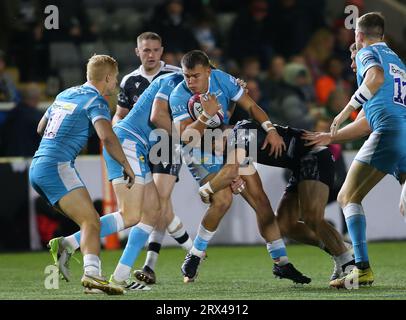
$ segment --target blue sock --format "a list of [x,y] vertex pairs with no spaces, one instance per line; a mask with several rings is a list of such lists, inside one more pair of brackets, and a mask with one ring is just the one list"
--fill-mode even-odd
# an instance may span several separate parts
[[126,246],[120,259],[120,264],[132,267],[139,254],[141,250],[144,246],[149,236],[153,229],[153,227],[140,223],[133,227],[132,227],[130,232]]
[[[107,214],[101,217],[100,221],[101,227],[100,233],[100,237],[103,238],[107,236],[115,233],[124,229],[124,225],[120,212],[116,212],[111,214]],[[79,245],[80,243],[81,232],[79,231],[72,235],[76,238],[75,239]]]
[[276,263],[280,265],[284,265],[288,263],[287,253],[285,244],[284,243],[283,239],[277,239],[277,240],[270,242],[267,243],[267,249],[271,257],[274,261]]
[[364,214],[362,206],[358,204],[351,203],[346,206],[343,210],[346,220],[348,231],[352,241],[354,251],[355,261],[357,263],[368,263],[369,260],[368,255],[366,237],[366,218]]
[[208,246],[208,242],[210,241],[205,240],[199,236],[197,236],[194,241],[194,247],[200,251],[206,251],[206,250]]

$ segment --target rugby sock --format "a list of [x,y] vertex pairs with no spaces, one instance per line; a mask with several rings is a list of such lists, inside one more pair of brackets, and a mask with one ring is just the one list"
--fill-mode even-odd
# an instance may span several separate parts
[[[351,250],[347,250],[342,254],[338,256],[333,256],[333,258],[340,267],[342,268],[349,265],[353,265],[353,263],[351,263],[354,259],[352,255]],[[343,271],[345,271],[344,269]]]
[[365,269],[369,267],[369,261],[367,249],[366,234],[366,220],[362,205],[354,203],[350,203],[342,209],[345,217],[348,230],[349,234],[351,238],[354,250],[355,260],[356,266],[360,269]]
[[266,244],[268,252],[274,261],[276,265],[282,266],[288,264],[289,261],[287,256],[286,247],[284,243],[283,239],[277,239],[277,240],[270,242]]
[[113,276],[115,280],[120,282],[128,279],[130,276],[131,269],[140,252],[152,231],[153,227],[142,223],[138,223],[138,224],[131,228],[127,243],[119,262],[114,272]]
[[154,230],[150,235],[148,241],[148,248],[146,260],[144,266],[147,266],[154,271],[163,239],[165,235],[165,232]]
[[205,252],[207,248],[208,244],[208,243],[212,238],[214,235],[216,231],[209,231],[206,229],[201,225],[199,225],[198,233],[194,241],[193,246],[190,251],[191,254],[198,256],[202,259],[205,255]]
[[101,265],[99,257],[96,255],[91,254],[87,254],[83,256],[84,267],[84,271],[86,275],[100,276],[101,274],[101,270],[100,265]]
[[[100,220],[101,227],[100,232],[100,237],[102,238],[109,235],[120,231],[124,229],[124,222],[122,216],[120,212],[115,212],[110,214],[104,215]],[[81,232],[79,231],[74,234],[63,239],[62,244],[64,247],[68,247],[76,251],[80,246],[80,240]]]
[[193,243],[178,216],[175,216],[174,218],[167,228],[168,232],[172,238],[179,243],[180,246],[187,251],[190,251],[193,245]]

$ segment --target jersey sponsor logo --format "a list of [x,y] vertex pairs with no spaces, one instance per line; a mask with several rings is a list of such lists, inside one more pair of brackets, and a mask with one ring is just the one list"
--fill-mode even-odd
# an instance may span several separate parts
[[136,88],[138,89],[141,83],[140,82],[136,82],[135,85]]
[[77,104],[61,101],[58,100],[54,102],[52,106],[55,109],[59,109],[63,110],[68,113],[70,114],[73,113],[73,112],[77,106]]

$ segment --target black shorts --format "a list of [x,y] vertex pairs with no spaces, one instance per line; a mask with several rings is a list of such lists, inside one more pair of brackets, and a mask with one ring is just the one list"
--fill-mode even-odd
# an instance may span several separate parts
[[286,192],[296,192],[298,184],[302,181],[307,180],[314,180],[319,181],[326,184],[331,191],[334,185],[335,172],[334,161],[333,156],[328,148],[324,148],[320,149],[316,149],[311,151],[307,154],[303,156],[300,160],[299,166],[293,171],[291,176],[285,189]]
[[[167,160],[167,162],[161,162],[156,164],[150,163],[150,168],[152,173],[161,174],[166,174],[174,176],[178,177],[177,178],[177,182],[179,179],[179,174],[182,164],[177,162],[181,161],[180,152],[180,148],[175,147],[175,150],[172,146],[172,137],[170,137],[169,140],[169,154]],[[158,156],[162,156],[160,152],[158,152]],[[174,158],[176,161],[176,163],[173,163]]]
[[[264,165],[289,169],[293,172],[285,191],[295,191],[298,183],[304,180],[316,180],[325,183],[329,188],[333,188],[334,178],[334,160],[330,151],[325,147],[314,148],[305,146],[305,142],[301,137],[304,131],[300,129],[275,125],[278,133],[284,140],[286,147],[281,156],[276,159],[272,156],[269,156],[269,146],[264,150],[260,150],[263,144],[267,134],[256,121],[243,120],[237,123],[233,129],[233,136],[228,139],[228,149],[232,146],[239,148],[245,148],[247,157],[254,159],[256,158],[256,162]],[[250,143],[256,142],[256,153],[254,157],[250,156]]]
[[168,163],[166,164],[160,163],[158,164],[152,164],[150,165],[152,173],[155,174],[155,173],[160,174],[166,174],[174,176],[176,176],[178,181],[178,178],[179,174],[182,164],[172,164]]

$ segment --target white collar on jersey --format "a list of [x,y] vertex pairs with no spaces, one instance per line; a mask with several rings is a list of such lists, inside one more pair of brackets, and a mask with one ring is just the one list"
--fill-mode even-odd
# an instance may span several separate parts
[[206,93],[206,94],[210,93],[211,81],[211,75],[212,75],[211,73],[208,79],[208,89]]
[[82,86],[87,86],[97,91],[97,92],[100,96],[100,93],[98,89],[93,85],[89,82],[87,82]]
[[142,64],[139,68],[141,76],[142,76],[148,80],[150,82],[152,82],[153,78],[161,71],[165,64],[163,61],[160,61],[160,67],[156,73],[152,75],[147,75],[143,66]]
[[384,42],[383,41],[375,43],[374,43],[369,46],[374,46],[381,45],[386,46],[388,45]]

